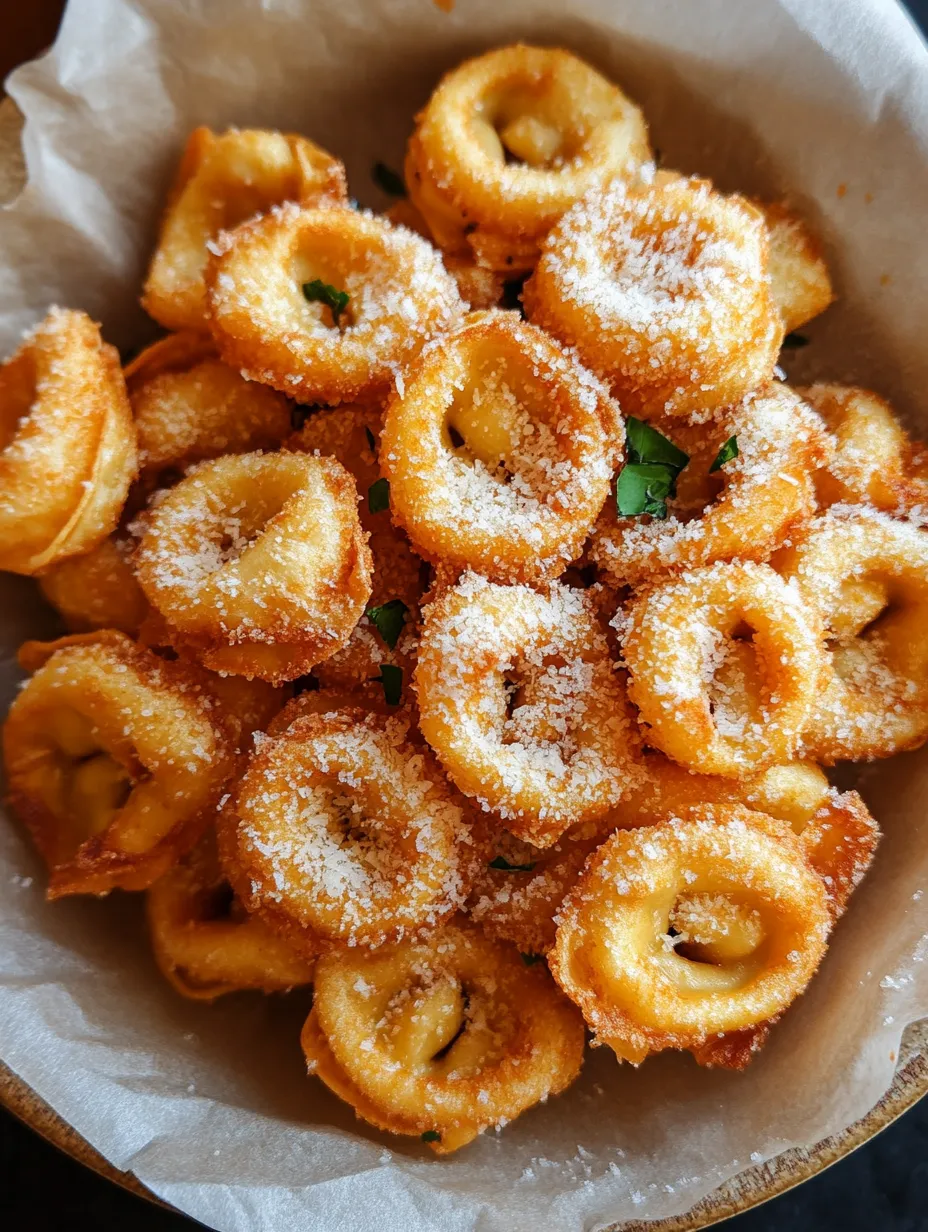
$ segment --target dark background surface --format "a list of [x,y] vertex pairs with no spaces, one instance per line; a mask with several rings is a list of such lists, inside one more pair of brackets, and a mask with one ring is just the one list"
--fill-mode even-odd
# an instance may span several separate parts
[[[870,1143],[811,1181],[771,1202],[721,1225],[728,1232],[928,1232],[928,1099],[924,1100]],[[70,1160],[0,1108],[0,1228],[14,1232],[55,1232],[78,1227],[96,1228],[104,1232],[190,1232],[201,1225],[162,1210],[123,1191]],[[34,55],[52,41],[63,4],[58,0],[0,0],[0,80],[18,63]],[[928,0],[911,0],[908,7],[924,30],[928,28]]]

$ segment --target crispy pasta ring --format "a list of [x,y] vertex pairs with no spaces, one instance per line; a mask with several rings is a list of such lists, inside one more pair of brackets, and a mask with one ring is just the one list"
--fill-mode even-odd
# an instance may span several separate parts
[[802,391],[803,396],[822,417],[835,442],[834,454],[827,466],[815,475],[819,503],[825,507],[838,503],[865,503],[889,513],[928,515],[928,452],[924,445],[913,443],[888,403],[876,394],[864,389],[831,384],[816,384]]
[[663,414],[705,420],[771,379],[784,332],[767,276],[768,236],[761,213],[743,198],[716,193],[707,181],[681,178],[631,186],[618,182],[588,195],[568,212],[546,237],[539,261],[523,292],[528,318],[577,351],[582,361],[610,383],[624,410],[645,417]]
[[211,1001],[222,994],[253,988],[267,993],[283,991],[312,982],[312,963],[298,954],[259,919],[248,915],[235,897],[219,866],[214,829],[209,829],[193,849],[149,888],[146,899],[147,920],[157,966],[176,992],[190,999]]
[[385,717],[360,709],[345,709],[322,714],[299,713],[279,735],[260,742],[222,822],[221,851],[230,880],[246,906],[300,948],[324,941],[377,946],[440,924],[464,903],[477,852],[464,813],[426,751],[411,739],[408,716]]
[[443,250],[476,260],[479,266],[514,274],[532,269],[541,239],[561,215],[590,188],[620,174],[631,175],[651,156],[643,115],[618,88],[577,57],[562,49],[533,47],[519,44],[495,50],[460,64],[442,79],[419,117],[407,149],[406,178],[411,198]]
[[344,166],[336,159],[305,138],[272,131],[230,129],[219,135],[202,126],[191,133],[172,187],[142,297],[143,307],[168,330],[208,331],[204,273],[210,244],[223,232],[286,201],[308,206],[325,199],[343,202],[347,199]]
[[928,735],[928,639],[925,634],[928,617],[928,531],[864,506],[836,505],[809,524],[802,537],[778,554],[777,567],[795,589],[801,603],[824,624],[828,640],[824,674],[801,742],[807,755],[825,763],[885,757],[922,744]]
[[616,831],[594,855],[561,910],[556,945],[548,960],[557,982],[580,1007],[598,1042],[611,1046],[620,1058],[638,1065],[648,1054],[666,1048],[697,1049],[715,1034],[744,1030],[776,1019],[806,987],[824,953],[830,921],[825,885],[809,864],[801,844],[785,824],[738,806],[701,806],[652,827]]
[[226,454],[276,448],[291,430],[291,408],[286,398],[263,385],[245,380],[239,373],[220,361],[213,342],[196,335],[182,334],[158,342],[144,352],[126,369],[128,389],[137,431],[142,485],[149,490],[192,464]]
[[[392,521],[388,509],[375,501],[381,476],[377,457],[383,414],[377,406],[348,406],[312,412],[302,427],[285,442],[288,449],[334,457],[354,476],[361,499],[359,514],[362,527],[367,533],[373,563],[372,590],[366,613],[360,618],[347,645],[314,668],[314,675],[323,688],[346,689],[362,687],[379,678],[383,664],[400,667],[403,687],[409,682],[414,658],[415,630],[423,587],[423,562],[412,550],[406,536]],[[397,641],[391,646],[367,612],[391,604],[405,608]]]
[[830,911],[835,919],[843,913],[853,888],[859,883],[873,858],[881,832],[860,796],[855,791],[839,792],[830,786],[825,773],[812,762],[795,761],[778,765],[740,780],[695,773],[654,752],[643,759],[646,775],[638,787],[617,807],[610,819],[611,825],[626,828],[654,825],[691,807],[701,804],[710,807],[740,805],[788,824],[801,841],[810,864],[822,878],[828,894]]
[[[386,394],[396,375],[428,338],[445,330],[457,320],[464,309],[454,281],[446,271],[437,252],[422,237],[368,213],[344,208],[301,209],[288,205],[227,233],[209,262],[207,282],[212,328],[224,360],[249,378],[274,387],[301,402],[331,404],[360,399],[373,400]],[[319,282],[349,297],[336,318],[328,305],[308,297],[303,288]]]
[[105,539],[87,553],[67,558],[47,568],[39,578],[39,585],[43,595],[61,615],[68,629],[77,632],[105,629],[115,629],[132,636],[137,634],[149,611],[147,600],[138,583],[132,563],[135,541],[125,534],[116,533]]
[[811,715],[824,665],[821,626],[797,592],[766,565],[745,563],[711,565],[655,586],[632,603],[625,622],[624,659],[630,674],[629,695],[638,707],[647,742],[690,769],[736,778],[791,759]]
[[356,490],[349,474],[334,460],[293,453],[231,455],[201,465],[184,478],[147,517],[136,560],[140,583],[152,605],[170,625],[172,645],[195,654],[210,669],[280,682],[296,678],[346,644],[370,594],[370,556],[356,511]]
[[214,816],[217,801],[235,766],[233,746],[214,699],[197,672],[182,664],[163,661],[114,631],[43,645],[26,643],[22,660],[37,670],[13,703],[3,730],[4,759],[12,809],[29,830],[50,871],[48,898],[78,893],[104,894],[115,888],[135,890],[147,888],[195,843]]
[[321,957],[316,967],[313,1009],[304,1028],[302,1042],[309,1069],[364,1119],[383,1130],[422,1137],[437,1154],[446,1154],[465,1146],[487,1127],[502,1124],[569,1086],[580,1070],[584,1045],[583,1019],[556,988],[541,964],[526,968],[515,949],[495,943],[470,926],[452,923],[423,941],[405,943],[375,951],[335,949]]
[[570,825],[602,818],[632,786],[637,776],[637,734],[628,713],[624,687],[615,671],[605,634],[586,595],[554,583],[544,595],[526,587],[502,587],[470,573],[426,607],[414,681],[421,731],[458,788],[501,819],[515,836],[542,847],[550,846]]
[[0,569],[22,574],[36,574],[67,557],[90,551],[114,530],[137,468],[136,437],[116,350],[102,341],[98,326],[82,312],[52,308],[44,321],[25,337],[17,352],[0,367]]
[[[830,456],[829,440],[818,417],[786,386],[774,382],[727,410],[710,426],[661,425],[667,435],[691,457],[678,479],[676,496],[668,501],[668,518],[620,517],[614,500],[608,500],[596,525],[588,551],[590,560],[606,572],[614,583],[640,585],[663,573],[707,565],[718,560],[766,559],[790,532],[813,515],[816,501],[814,473]],[[712,474],[709,470],[720,447],[733,436],[738,444],[738,455]]]
[[559,574],[579,553],[607,493],[610,473],[620,453],[620,415],[600,385],[541,331],[521,321],[512,313],[471,314],[460,328],[433,342],[407,372],[388,405],[379,457],[389,483],[392,516],[405,529],[419,552],[446,565],[471,568],[498,581],[533,581]]

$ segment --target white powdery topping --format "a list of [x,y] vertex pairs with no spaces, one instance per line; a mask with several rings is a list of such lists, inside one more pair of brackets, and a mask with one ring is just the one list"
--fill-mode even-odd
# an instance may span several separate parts
[[604,191],[591,192],[567,214],[558,229],[558,244],[548,244],[541,263],[555,278],[560,296],[593,315],[606,333],[618,327],[633,362],[646,363],[649,355],[653,368],[672,360],[674,350],[683,342],[699,358],[730,346],[731,322],[743,314],[752,312],[766,281],[761,226],[753,224],[740,204],[712,193],[707,185],[689,182],[640,192],[616,180]]
[[[506,799],[494,799],[492,806],[503,818],[523,815],[515,801],[524,796],[538,799],[538,816],[568,820],[603,793],[618,799],[636,773],[625,755],[630,736],[606,642],[584,594],[555,583],[544,597],[526,586],[501,587],[467,572],[454,589],[454,616],[432,617],[420,644],[421,656],[427,643],[429,659],[440,665],[441,683],[429,695],[463,757],[486,767]],[[473,664],[482,664],[483,687],[474,688]]]
[[287,741],[270,753],[269,768],[252,783],[241,806],[240,839],[261,870],[259,897],[298,912],[306,894],[332,907],[349,939],[360,929],[407,930],[440,920],[464,901],[459,856],[470,840],[461,810],[452,802],[439,779],[429,772],[422,754],[407,743],[408,727],[402,719],[389,719],[380,726],[370,723],[331,729],[301,741],[296,762],[286,756]]
[[[503,349],[463,359],[463,353],[453,356],[452,376],[440,394],[407,383],[407,399],[442,399],[442,405],[430,408],[430,429],[421,439],[404,439],[402,456],[392,453],[387,462],[401,465],[403,476],[431,482],[417,484],[417,505],[409,517],[445,526],[460,526],[482,542],[499,542],[501,555],[511,541],[527,546],[544,559],[575,554],[576,525],[584,529],[591,524],[605,494],[617,450],[615,424],[600,422],[600,406],[611,407],[596,379],[548,339],[525,327],[517,334],[521,356],[517,365]],[[450,449],[445,418],[455,431],[460,423],[463,446],[452,436]],[[441,339],[422,353],[426,359],[435,347],[452,345]]]

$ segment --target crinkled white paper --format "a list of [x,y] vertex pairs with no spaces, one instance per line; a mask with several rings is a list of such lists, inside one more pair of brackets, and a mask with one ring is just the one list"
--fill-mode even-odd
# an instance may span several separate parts
[[[458,0],[451,16],[417,0],[72,0],[54,50],[13,75],[8,88],[26,115],[27,190],[0,217],[0,350],[6,353],[52,301],[87,309],[120,347],[135,347],[152,332],[135,303],[166,185],[188,130],[200,123],[274,126],[307,134],[346,160],[352,192],[365,203],[383,204],[368,175],[375,158],[399,166],[411,118],[442,70],[470,52],[515,39],[564,44],[598,64],[643,104],[666,164],[711,175],[723,187],[793,197],[822,231],[842,299],[809,330],[813,344],[796,356],[796,373],[866,382],[896,400],[917,424],[928,379],[928,284],[924,278],[924,210],[928,197],[928,53],[893,0]],[[307,998],[230,997],[210,1006],[184,1003],[155,974],[137,896],[44,904],[42,873],[15,826],[0,827],[0,1056],[110,1160],[207,1225],[232,1232],[278,1232],[282,1229],[426,1232],[561,1232],[680,1212],[736,1171],[794,1145],[809,1145],[864,1114],[888,1086],[903,1026],[928,1012],[928,755],[913,755],[866,771],[865,791],[887,834],[875,867],[838,929],[822,972],[745,1075],[703,1071],[686,1056],[660,1056],[636,1071],[597,1050],[573,1090],[447,1160],[435,1160],[425,1148],[367,1131],[304,1070],[297,1036]],[[49,628],[30,583],[4,577],[0,612],[3,686],[14,689],[10,653],[20,639]]]

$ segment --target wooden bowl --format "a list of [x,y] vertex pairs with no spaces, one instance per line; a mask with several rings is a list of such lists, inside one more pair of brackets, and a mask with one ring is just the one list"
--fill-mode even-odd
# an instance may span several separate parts
[[[894,1121],[928,1091],[928,1018],[910,1026],[904,1035],[894,1081],[880,1102],[863,1118],[838,1135],[825,1139],[808,1150],[793,1149],[737,1175],[682,1215],[664,1220],[615,1225],[608,1232],[693,1232],[747,1210],[803,1182],[850,1153]],[[109,1180],[160,1205],[165,1205],[132,1175],[114,1168],[13,1072],[0,1062],[0,1102],[48,1141]],[[23,183],[24,172],[19,139],[22,118],[10,100],[0,101],[0,205],[12,199]]]

